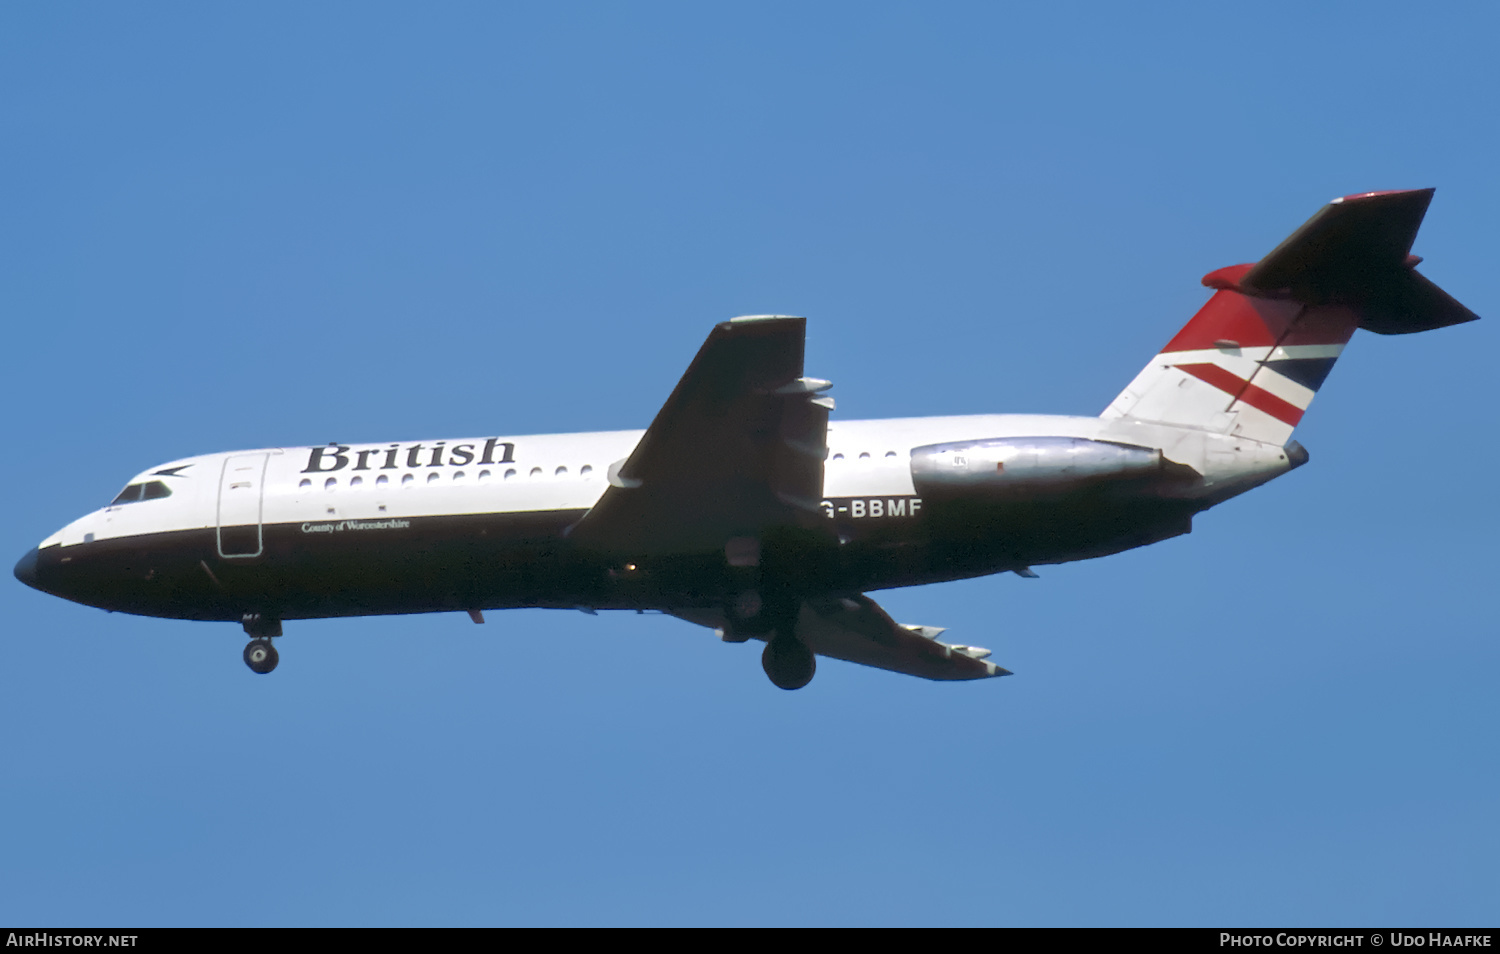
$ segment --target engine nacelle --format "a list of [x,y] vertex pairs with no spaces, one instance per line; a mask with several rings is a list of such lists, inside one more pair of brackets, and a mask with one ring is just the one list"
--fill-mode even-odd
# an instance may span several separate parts
[[965,496],[1016,497],[1063,494],[1099,484],[1160,476],[1197,477],[1195,471],[1165,459],[1160,449],[1107,441],[1065,437],[1021,437],[987,439],[928,445],[911,450],[911,470],[917,494],[934,498]]

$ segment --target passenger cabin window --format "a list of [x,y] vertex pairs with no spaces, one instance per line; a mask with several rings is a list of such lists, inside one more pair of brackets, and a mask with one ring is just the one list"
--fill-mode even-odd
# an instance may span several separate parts
[[172,491],[163,481],[151,481],[146,483],[129,485],[111,502],[110,506],[117,506],[137,501],[160,499],[171,495]]

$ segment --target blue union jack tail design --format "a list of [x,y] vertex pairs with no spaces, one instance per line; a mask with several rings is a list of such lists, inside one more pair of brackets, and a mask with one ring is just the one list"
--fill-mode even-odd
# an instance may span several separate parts
[[1104,417],[1127,418],[1244,436],[1249,439],[1279,445],[1288,440],[1357,327],[1389,335],[1416,332],[1476,319],[1475,315],[1414,270],[1420,260],[1408,253],[1434,190],[1370,193],[1334,200],[1258,263],[1227,267],[1206,275],[1202,282],[1216,293],[1103,413]]

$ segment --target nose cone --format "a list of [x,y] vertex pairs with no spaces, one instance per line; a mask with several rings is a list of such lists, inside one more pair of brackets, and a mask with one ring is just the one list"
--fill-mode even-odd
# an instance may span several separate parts
[[14,569],[14,574],[18,580],[33,588],[40,589],[38,578],[38,548],[34,547],[18,561]]

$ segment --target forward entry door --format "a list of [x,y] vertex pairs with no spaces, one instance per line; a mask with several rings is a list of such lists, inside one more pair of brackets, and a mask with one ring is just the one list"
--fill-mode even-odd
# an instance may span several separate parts
[[262,507],[263,485],[268,453],[255,453],[228,457],[224,463],[219,489],[217,542],[219,555],[225,558],[248,558],[260,556],[262,549]]

